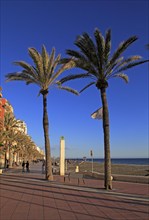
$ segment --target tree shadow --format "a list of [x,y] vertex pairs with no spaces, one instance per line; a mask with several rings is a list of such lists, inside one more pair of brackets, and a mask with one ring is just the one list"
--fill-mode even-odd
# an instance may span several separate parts
[[[122,195],[117,195],[105,193],[99,192],[89,192],[81,190],[67,188],[63,188],[59,186],[53,185],[55,184],[45,185],[44,182],[41,184],[37,183],[23,182],[16,180],[18,181],[13,181],[7,178],[8,179],[1,181],[1,189],[6,190],[4,187],[9,187],[18,188],[19,186],[19,190],[14,189],[12,190],[7,188],[7,191],[17,192],[20,193],[25,192],[25,194],[29,195],[33,195],[33,194],[24,191],[29,190],[34,190],[34,196],[39,196],[38,194],[36,195],[35,192],[39,193],[39,191],[43,192],[44,193],[53,193],[56,195],[60,195],[65,197],[68,196],[68,199],[66,199],[67,202],[76,202],[76,198],[78,204],[84,204],[89,205],[92,203],[88,202],[82,202],[77,199],[94,199],[96,203],[97,202],[102,201],[103,203],[108,201],[113,203],[114,202],[126,204],[132,204],[144,206],[148,206],[148,204],[142,201],[138,202],[133,200],[125,201],[123,197],[123,201],[122,199]],[[42,195],[43,198],[49,198],[53,199],[53,197],[49,196]],[[130,196],[124,194],[125,199],[130,199]],[[99,205],[95,203],[93,204],[96,206],[104,207],[106,206]],[[64,201],[65,199],[60,198],[56,198],[56,199]],[[73,195],[74,200],[70,200],[69,197],[72,197]],[[81,195],[78,193],[82,193],[82,192],[87,194]],[[112,199],[113,196],[117,197],[115,198],[117,199]],[[117,208],[117,209],[121,209],[118,205]],[[104,196],[104,198],[99,196]],[[18,183],[18,185],[15,184]],[[74,193],[71,192],[75,191],[74,192]],[[120,199],[120,201],[117,200]],[[44,187],[45,189],[42,188]],[[25,183],[25,187],[24,185]],[[20,190],[21,188],[21,192]]]

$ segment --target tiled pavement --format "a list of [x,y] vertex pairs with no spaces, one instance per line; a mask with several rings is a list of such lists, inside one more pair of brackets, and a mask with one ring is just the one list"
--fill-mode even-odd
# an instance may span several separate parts
[[70,184],[68,180],[64,183],[63,178],[59,176],[54,176],[54,182],[49,182],[44,179],[44,175],[40,173],[42,172],[38,164],[31,167],[31,173],[22,173],[20,169],[13,169],[0,175],[0,220],[9,220],[7,219],[16,220],[62,220],[60,219],[69,220],[91,220],[110,219],[117,220],[121,219],[142,220],[149,219],[149,210],[148,201],[149,185],[145,184],[117,182],[113,182],[113,190],[106,192],[103,188],[103,180],[85,179],[85,185],[81,182],[79,187],[76,180],[72,180]]

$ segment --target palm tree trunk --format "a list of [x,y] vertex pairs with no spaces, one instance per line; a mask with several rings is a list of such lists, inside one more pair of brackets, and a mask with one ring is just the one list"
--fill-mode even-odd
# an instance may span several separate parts
[[6,150],[5,152],[5,166],[4,164],[6,170],[7,167],[7,161]]
[[107,104],[106,90],[105,88],[101,88],[101,96],[103,108],[103,124],[104,140],[104,166],[105,174],[104,181],[105,187],[108,191],[108,189],[112,189],[111,171],[111,165],[110,148],[110,137],[109,120],[108,103]]
[[13,161],[13,157],[12,154],[13,156],[11,146],[9,146],[9,168],[12,168]]
[[48,180],[53,180],[52,168],[51,159],[50,145],[49,134],[49,124],[48,120],[47,107],[47,94],[49,93],[44,93],[43,96],[43,128],[44,132],[45,146],[46,163],[46,174],[45,178]]

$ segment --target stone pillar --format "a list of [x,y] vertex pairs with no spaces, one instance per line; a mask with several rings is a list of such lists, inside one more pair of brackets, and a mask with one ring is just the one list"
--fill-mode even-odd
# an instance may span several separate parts
[[61,176],[65,175],[65,141],[63,135],[60,140],[60,174]]

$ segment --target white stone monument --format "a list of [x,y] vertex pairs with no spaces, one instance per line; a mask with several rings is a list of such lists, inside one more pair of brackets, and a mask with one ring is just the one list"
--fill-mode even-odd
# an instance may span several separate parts
[[62,136],[60,140],[60,174],[61,176],[65,175],[65,140],[63,136]]

